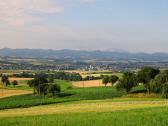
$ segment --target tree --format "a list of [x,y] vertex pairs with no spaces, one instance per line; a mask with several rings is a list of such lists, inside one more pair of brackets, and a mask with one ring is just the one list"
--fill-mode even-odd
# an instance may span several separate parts
[[107,86],[107,85],[109,82],[109,76],[104,76],[102,81],[105,86]]
[[7,75],[2,75],[1,80],[2,83],[6,86],[10,85],[10,83],[9,79]]
[[162,73],[163,74],[158,74],[152,82],[150,86],[152,87],[151,90],[152,88],[152,92],[157,93],[161,92],[163,85],[163,84],[167,82],[168,78],[168,76],[167,75]]
[[163,72],[155,76],[155,78],[150,81],[149,88],[149,92],[157,93],[161,93],[163,89],[164,84],[167,82],[168,82],[168,72],[167,71],[163,71]]
[[168,83],[167,81],[164,85],[163,83],[162,94],[162,95],[164,98],[168,98]]
[[61,89],[59,85],[57,84],[48,84],[47,91],[47,95],[50,96],[56,96],[59,92],[60,94]]
[[109,81],[112,85],[118,81],[119,77],[115,75],[111,75],[109,78]]
[[18,81],[14,80],[12,83],[12,84],[14,88],[17,84],[18,86]]
[[124,89],[128,92],[132,89],[131,88],[137,85],[137,79],[135,74],[131,72],[125,72],[123,75],[123,77],[119,82],[117,85],[118,90],[119,89],[123,88]]
[[159,74],[160,72],[160,70],[159,69],[155,69],[151,67],[146,67],[144,68],[138,72],[137,77],[138,83],[143,83],[148,91],[149,93],[150,91],[150,81],[155,78],[155,76]]
[[48,81],[50,83],[54,83],[54,80],[51,76]]
[[42,73],[35,75],[35,78],[32,80],[28,81],[28,84],[30,87],[34,87],[34,94],[36,91],[38,95],[39,94],[40,95],[45,93],[44,90],[45,92],[46,85],[48,82],[47,75]]
[[6,86],[10,85],[11,84],[9,80],[10,79],[6,80]]

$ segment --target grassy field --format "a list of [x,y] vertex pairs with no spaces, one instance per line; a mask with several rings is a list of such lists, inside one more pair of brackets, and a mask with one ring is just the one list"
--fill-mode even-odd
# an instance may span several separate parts
[[119,92],[115,89],[111,87],[110,88],[106,88],[105,87],[101,88],[79,88],[67,90],[60,94],[59,93],[59,97],[51,98],[49,98],[41,96],[35,96],[31,94],[16,96],[9,97],[1,99],[0,100],[0,109],[18,108],[21,107],[23,108],[28,107],[40,105],[52,104],[57,103],[67,102],[83,100],[95,100],[106,99],[120,97],[122,96],[124,92],[121,91]]
[[60,80],[56,79],[55,80],[54,82],[60,85],[62,91],[64,91],[68,89],[72,88],[72,82],[64,80]]
[[115,106],[120,106],[121,104],[117,103],[116,105],[107,103],[108,104],[96,104],[89,105],[91,104],[83,104],[70,105],[58,106],[47,106],[38,108],[38,107],[34,108],[22,109],[9,110],[5,111],[0,111],[0,125],[5,126],[44,126],[48,125],[53,126],[94,126],[92,125],[101,126],[135,126],[164,126],[168,125],[168,109],[167,105],[145,104],[137,104],[133,105],[125,104],[122,105],[124,107],[117,107]]
[[[78,113],[97,112],[109,112],[127,110],[138,109],[143,108],[162,107],[168,107],[168,101],[163,100],[157,101],[139,101],[131,101],[131,98],[130,101],[122,101],[122,98],[121,101],[105,100],[97,100],[85,101],[67,102],[66,104],[64,103],[55,104],[49,105],[39,106],[26,108],[22,108],[6,110],[1,110],[0,113],[0,117],[14,117],[23,115],[28,116],[35,115],[54,114],[63,114],[74,113]],[[40,113],[37,112],[40,110]]]

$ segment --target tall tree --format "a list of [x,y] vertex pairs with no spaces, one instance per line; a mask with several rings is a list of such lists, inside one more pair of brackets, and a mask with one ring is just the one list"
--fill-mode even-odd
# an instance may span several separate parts
[[128,93],[131,89],[131,88],[137,85],[137,79],[135,74],[131,72],[125,72],[123,75],[123,77],[119,82],[117,85],[118,90],[119,89],[122,88],[126,90]]
[[6,75],[2,75],[1,80],[1,82],[4,83],[2,84],[6,86],[10,85],[9,77]]
[[44,90],[46,85],[48,82],[47,75],[42,73],[38,74],[37,74],[33,80],[28,81],[28,84],[30,87],[34,87],[34,94],[36,91],[39,95],[44,94]]
[[109,78],[109,81],[112,85],[116,83],[119,79],[119,77],[115,75],[111,75]]
[[109,82],[109,76],[104,76],[102,81],[105,86],[107,86],[107,85]]
[[161,70],[150,67],[146,67],[144,68],[138,72],[137,77],[139,83],[143,83],[148,91],[149,93],[150,91],[150,81],[155,78],[155,76],[159,74],[161,72],[159,71]]

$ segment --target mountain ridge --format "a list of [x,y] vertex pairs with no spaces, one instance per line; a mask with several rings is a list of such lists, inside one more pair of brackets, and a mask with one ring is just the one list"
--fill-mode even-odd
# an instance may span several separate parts
[[48,50],[42,49],[17,49],[4,48],[0,49],[0,56],[6,57],[4,56],[15,57],[22,57],[31,58],[29,57],[36,58],[50,58],[61,59],[65,59],[84,60],[94,59],[99,60],[137,60],[142,61],[140,60],[149,61],[168,61],[168,53],[159,52],[157,53],[149,53],[141,52],[135,53],[125,52],[107,51],[103,51],[97,50],[93,51],[79,50],[74,50],[66,49],[60,50],[46,49]]

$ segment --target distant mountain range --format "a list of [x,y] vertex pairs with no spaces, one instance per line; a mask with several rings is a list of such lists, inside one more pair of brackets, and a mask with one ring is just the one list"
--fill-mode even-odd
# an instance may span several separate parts
[[120,52],[101,51],[91,51],[73,50],[67,50],[69,49],[61,50],[52,50],[34,49],[18,49],[2,48],[4,49],[0,49],[0,56],[3,57],[9,56],[10,57],[15,57],[34,58],[45,58],[60,59],[64,59],[83,60],[96,60],[101,61],[106,60],[104,61],[122,60],[128,60],[145,61],[168,61],[168,54],[166,53],[155,53],[151,54],[145,53],[138,53]]

